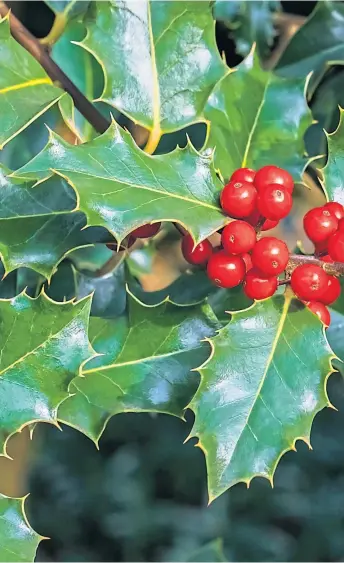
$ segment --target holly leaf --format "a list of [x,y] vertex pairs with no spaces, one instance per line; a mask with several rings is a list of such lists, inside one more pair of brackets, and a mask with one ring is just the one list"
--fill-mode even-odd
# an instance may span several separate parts
[[158,412],[183,417],[184,409],[197,388],[198,378],[194,368],[202,363],[209,356],[209,346],[203,339],[212,335],[219,326],[216,319],[207,305],[181,308],[166,302],[158,307],[144,307],[129,295],[128,302],[128,314],[116,319],[105,319],[92,317],[90,321],[90,340],[95,350],[101,355],[84,365],[82,369],[82,377],[75,377],[71,384],[70,392],[76,394],[63,402],[59,409],[59,420],[76,428],[87,435],[97,444],[108,419],[113,415],[123,412]]
[[1,349],[0,368],[0,440],[6,456],[6,442],[11,435],[31,422],[40,421],[55,423],[58,405],[68,396],[67,388],[70,382],[78,373],[81,363],[94,355],[89,345],[87,334],[91,300],[88,298],[75,304],[71,303],[57,304],[46,297],[43,293],[34,300],[23,293],[12,299],[0,301],[0,345]]
[[28,266],[49,279],[59,263],[68,252],[77,247],[89,245],[94,242],[107,242],[110,235],[103,229],[84,229],[87,225],[85,214],[78,212],[71,212],[76,206],[75,193],[62,178],[53,177],[35,187],[32,182],[24,182],[10,177],[7,170],[0,165],[0,250],[6,272],[10,272],[21,266]]
[[284,453],[294,448],[298,438],[309,444],[311,427],[315,415],[323,408],[330,405],[326,392],[326,379],[332,371],[331,360],[335,357],[327,342],[320,320],[298,301],[288,294],[257,302],[249,309],[233,314],[231,322],[211,341],[213,351],[209,360],[200,368],[201,384],[189,406],[195,412],[195,423],[190,436],[199,437],[199,445],[205,453],[208,472],[208,488],[211,501],[237,482],[246,482],[248,486],[254,476],[262,476],[272,481],[277,464]]
[[57,16],[64,19],[66,22],[75,17],[82,15],[87,11],[90,1],[88,0],[82,0],[81,2],[77,0],[44,0],[49,7],[55,14]]
[[86,214],[89,225],[101,225],[107,228],[120,243],[134,228],[146,223],[164,220],[181,222],[191,232],[197,243],[221,228],[227,221],[219,206],[218,200],[222,185],[216,176],[211,157],[199,154],[189,145],[183,150],[178,149],[169,154],[152,157],[139,150],[129,133],[122,131],[114,124],[101,136],[86,144],[76,146],[70,145],[56,134],[51,133],[50,140],[44,149],[26,165],[14,173],[12,176],[36,180],[46,178],[54,171],[67,179],[78,193],[79,209]]
[[340,108],[340,119],[338,127],[332,134],[327,134],[328,148],[328,159],[325,167],[321,170],[323,178],[323,188],[329,201],[336,201],[344,205],[344,135],[343,116],[344,110]]
[[216,45],[213,20],[211,12],[210,2],[179,1],[166,1],[154,2],[150,0],[135,3],[125,0],[114,0],[107,2],[97,2],[95,18],[86,22],[88,33],[81,45],[93,54],[104,70],[105,84],[101,99],[121,111],[135,122],[152,131],[152,136],[159,139],[161,133],[175,131],[201,119],[205,103],[216,82],[223,76],[225,69]]
[[63,91],[54,85],[39,63],[11,36],[8,18],[4,18],[0,23],[0,59],[2,63],[0,79],[0,150],[13,138],[54,104],[64,95]]
[[216,19],[224,22],[230,30],[235,42],[237,52],[244,56],[248,55],[252,47],[253,42],[257,44],[259,56],[263,58],[268,55],[273,44],[276,33],[273,24],[273,13],[280,9],[280,3],[275,0],[253,0],[249,2],[245,1],[238,2],[231,0],[219,0],[215,2],[214,11],[214,15]]
[[21,498],[11,498],[0,494],[0,561],[19,563],[33,562],[34,560],[37,548],[41,540],[45,539],[34,531],[30,526],[27,520],[25,512],[24,504],[27,497]]
[[189,562],[198,562],[196,563],[205,562],[222,563],[227,561],[223,549],[223,542],[222,538],[218,538],[205,544],[195,551],[187,560]]
[[[215,149],[215,167],[219,168],[224,178],[229,178],[233,171],[241,167],[259,168],[272,163],[289,171],[298,182],[308,161],[304,156],[304,146],[303,137],[306,130],[312,121],[311,113],[306,102],[305,95],[306,79],[287,80],[277,77],[271,72],[264,71],[260,68],[257,56],[252,52],[244,61],[218,83],[209,99],[205,109],[205,116],[211,122],[207,146]],[[290,111],[293,107],[293,117],[291,120]]]
[[284,51],[275,68],[277,74],[289,78],[296,78],[305,77],[311,72],[329,64],[343,64],[344,60],[344,47],[343,43],[340,39],[344,33],[344,7],[342,3],[328,0],[316,3],[314,10],[306,22],[292,37],[287,47]]

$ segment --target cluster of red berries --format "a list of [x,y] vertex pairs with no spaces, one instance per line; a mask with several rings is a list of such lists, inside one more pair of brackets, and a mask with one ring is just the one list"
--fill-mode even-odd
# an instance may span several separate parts
[[[224,288],[232,288],[243,283],[244,292],[251,299],[260,300],[273,296],[279,284],[278,276],[286,271],[290,256],[287,246],[282,240],[269,236],[260,238],[260,232],[269,230],[277,226],[280,220],[288,215],[292,207],[292,195],[294,184],[292,177],[287,171],[275,166],[265,166],[257,171],[247,168],[242,168],[235,171],[221,192],[220,201],[224,213],[234,219],[222,229],[220,246],[214,248],[208,239],[195,246],[191,235],[185,233],[182,240],[182,252],[184,257],[190,264],[206,266],[208,277],[218,286]],[[304,227],[306,233],[315,246],[315,254],[324,262],[344,262],[344,206],[335,202],[329,202],[323,206],[311,210],[304,216]],[[294,292],[320,319],[327,327],[330,323],[330,314],[326,306],[334,302],[340,295],[341,287],[337,277],[330,275],[320,266],[311,262],[298,265],[293,271],[290,278],[286,278],[282,283],[289,283]],[[148,238],[156,235],[161,226],[161,222],[142,226],[134,230],[127,239],[127,248],[138,238]],[[110,242],[109,248],[113,249],[114,245]]]
[[231,288],[243,283],[244,291],[250,299],[263,299],[274,295],[278,285],[278,277],[286,268],[289,258],[288,248],[283,241],[274,237],[267,237],[257,240],[257,231],[267,231],[277,226],[278,222],[289,214],[292,206],[292,191],[295,183],[289,173],[275,166],[265,166],[257,172],[247,168],[236,170],[225,186],[220,197],[221,206],[224,212],[235,219],[224,228],[221,235],[221,247],[214,249],[207,239],[195,247],[189,234],[183,237],[182,249],[185,259],[192,264],[207,264],[207,272],[210,279],[220,287]]

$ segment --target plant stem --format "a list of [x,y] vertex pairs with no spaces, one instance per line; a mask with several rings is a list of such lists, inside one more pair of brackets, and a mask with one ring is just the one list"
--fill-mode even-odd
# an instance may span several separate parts
[[339,262],[329,263],[322,261],[314,256],[308,255],[290,255],[290,256],[287,268],[292,270],[298,266],[307,263],[317,265],[323,268],[328,274],[338,276],[344,276],[344,263]]
[[104,133],[110,125],[110,121],[106,119],[82,93],[68,77],[52,59],[40,42],[32,35],[10,11],[5,2],[0,1],[0,16],[9,18],[10,27],[12,36],[39,62],[53,82],[57,82],[72,98],[75,106],[85,118],[94,128],[98,133]]

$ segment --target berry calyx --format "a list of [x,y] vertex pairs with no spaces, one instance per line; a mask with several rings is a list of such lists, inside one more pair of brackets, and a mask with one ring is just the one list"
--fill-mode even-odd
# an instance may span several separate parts
[[344,262],[344,231],[340,230],[331,236],[328,242],[328,251],[331,258],[335,261]]
[[258,241],[255,246],[252,253],[252,261],[255,267],[265,274],[270,276],[274,275],[278,275],[284,271],[287,265],[289,258],[289,252],[286,244],[282,241],[274,237],[265,237]]
[[253,268],[253,265],[251,256],[249,253],[245,253],[241,255],[241,257],[243,260],[245,264],[246,268],[246,272],[247,272]]
[[336,216],[337,219],[340,220],[344,218],[344,206],[337,202],[327,202],[324,207],[327,209]]
[[276,166],[264,166],[257,172],[254,179],[254,183],[256,188],[259,192],[264,189],[267,185],[274,184],[278,184],[284,186],[287,191],[291,194],[294,188],[294,182],[292,177],[287,171],[280,168]]
[[238,182],[253,182],[255,177],[256,173],[255,171],[249,168],[240,168],[233,173],[230,179],[231,181]]
[[221,236],[222,245],[225,251],[229,254],[241,254],[251,251],[256,242],[256,233],[254,228],[248,223],[244,221],[236,220],[228,224],[224,229]]
[[313,264],[302,264],[293,271],[291,278],[291,287],[294,292],[301,300],[308,301],[320,300],[325,293],[328,283],[328,275],[321,267]]
[[276,292],[278,284],[277,276],[267,276],[258,269],[258,268],[253,267],[247,274],[243,285],[244,289],[244,293],[251,299],[259,300],[268,298],[272,296]]
[[315,243],[319,243],[327,240],[331,235],[335,233],[338,228],[338,218],[329,210],[325,206],[312,209],[305,214],[303,221],[305,231],[310,240],[311,240]]
[[181,248],[182,248],[182,253],[186,261],[193,265],[197,265],[206,264],[211,256],[213,252],[213,248],[211,244],[207,239],[201,242],[195,246],[191,235],[188,234],[183,236]]
[[246,272],[245,261],[239,256],[230,256],[223,251],[219,251],[211,256],[208,263],[207,270],[208,277],[218,286],[224,288],[231,288],[237,286],[243,281]]
[[225,213],[235,218],[240,218],[247,217],[254,211],[257,197],[257,192],[252,182],[236,182],[230,181],[223,189],[220,198],[221,206]]
[[330,313],[326,306],[321,302],[310,302],[306,303],[306,305],[315,315],[317,315],[321,322],[327,327],[330,325],[331,319]]
[[321,298],[320,300],[323,304],[328,305],[329,305],[336,301],[340,295],[341,291],[341,286],[339,280],[335,276],[329,275],[328,276],[328,284],[326,290],[324,294]]
[[136,238],[148,238],[152,237],[156,235],[160,229],[161,225],[161,222],[156,222],[158,223],[142,225],[143,226],[139,227],[132,231],[131,235],[135,237]]
[[257,201],[257,206],[258,210],[262,216],[274,221],[279,220],[287,216],[291,210],[292,206],[292,198],[291,194],[284,186],[277,184],[270,184],[261,189],[258,194]]

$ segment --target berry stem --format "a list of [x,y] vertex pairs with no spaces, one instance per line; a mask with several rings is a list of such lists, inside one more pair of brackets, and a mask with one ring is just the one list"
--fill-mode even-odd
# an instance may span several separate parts
[[260,231],[266,220],[266,218],[265,217],[261,215],[258,221],[256,227],[255,225],[255,229],[257,233],[257,234],[261,232]]
[[327,274],[338,276],[344,276],[344,263],[340,262],[328,263],[322,261],[316,257],[312,255],[297,255],[293,254],[295,255],[290,255],[289,260],[287,267],[288,270],[292,270],[298,266],[305,263],[314,264],[319,266],[325,270]]

